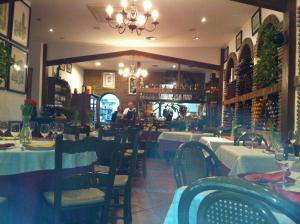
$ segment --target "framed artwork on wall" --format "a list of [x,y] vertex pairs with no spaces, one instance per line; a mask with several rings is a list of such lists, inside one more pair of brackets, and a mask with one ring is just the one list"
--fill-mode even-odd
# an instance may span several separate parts
[[253,15],[251,19],[252,35],[253,36],[258,32],[261,24],[261,8],[259,8]]
[[[4,89],[6,86],[6,80],[2,79],[1,80],[0,85],[0,89]],[[7,44],[4,40],[0,39],[0,43],[2,43],[6,45],[7,47]],[[6,69],[7,71],[8,73],[8,68]]]
[[131,77],[128,78],[128,93],[131,95],[135,95],[137,91],[137,80],[136,78],[131,76]]
[[242,33],[243,34],[242,30],[240,31],[239,32],[236,36],[236,51],[237,51],[241,48],[242,44],[242,39],[243,39],[242,35],[243,37]]
[[13,59],[14,57],[14,64],[10,67],[9,82],[9,90],[10,90],[21,93],[25,93],[27,74],[27,57],[28,59],[27,53],[18,48],[14,46],[12,46],[11,51],[11,55]]
[[225,63],[228,59],[229,53],[229,46],[227,46],[224,50],[224,59],[223,59]]
[[65,66],[66,68],[65,64],[60,64],[59,66],[59,70],[64,71],[65,71]]
[[[66,64],[66,70],[68,73],[72,73],[72,64]],[[63,71],[64,71],[64,70],[63,69]]]
[[103,88],[111,89],[115,89],[115,73],[113,72],[103,72]]
[[31,10],[30,8],[25,2],[21,1],[15,1],[14,4],[13,11],[12,38],[11,36],[12,41],[13,41],[25,47],[28,47],[28,41],[30,25],[30,14]]
[[4,36],[5,37],[9,36],[8,35],[9,19],[9,3],[1,3],[0,6],[0,35]]

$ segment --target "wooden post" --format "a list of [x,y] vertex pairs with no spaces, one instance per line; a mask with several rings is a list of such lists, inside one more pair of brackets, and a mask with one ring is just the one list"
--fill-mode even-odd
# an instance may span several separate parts
[[177,79],[177,84],[176,84],[178,88],[181,88],[181,64],[178,64],[178,68]]

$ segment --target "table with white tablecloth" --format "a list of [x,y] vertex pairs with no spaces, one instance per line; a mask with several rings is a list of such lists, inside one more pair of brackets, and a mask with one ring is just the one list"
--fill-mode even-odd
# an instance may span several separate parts
[[[14,141],[15,146],[5,150],[0,150],[0,195],[7,196],[11,213],[7,214],[9,220],[7,224],[13,224],[17,223],[28,224],[38,224],[42,223],[41,218],[44,206],[43,205],[42,194],[46,191],[53,190],[54,184],[55,152],[54,148],[41,147],[43,148],[34,147],[29,150],[24,148],[16,141]],[[63,161],[64,175],[72,175],[79,172],[92,171],[92,164],[97,160],[97,156],[95,152],[84,152],[86,153],[66,154],[63,155]],[[49,141],[42,141],[36,142],[32,142],[42,146],[44,145],[42,144],[49,145]],[[0,141],[0,143],[9,143],[9,141]],[[18,215],[15,214],[16,210]]]
[[270,172],[276,170],[278,170],[278,166],[275,160],[274,154],[267,153],[262,149],[253,149],[243,146],[239,146],[221,145],[215,152],[217,156],[222,163],[224,165],[230,170],[229,175],[231,176],[235,176],[239,174],[255,172]]
[[222,145],[229,145],[233,146],[234,145],[234,141],[229,139],[216,137],[210,136],[202,136],[199,141],[204,144],[208,146],[211,150],[215,151]]

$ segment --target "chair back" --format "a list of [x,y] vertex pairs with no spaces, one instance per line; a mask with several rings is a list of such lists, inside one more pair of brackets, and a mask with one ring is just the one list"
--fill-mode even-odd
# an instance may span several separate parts
[[[108,216],[109,201],[111,196],[116,170],[116,165],[118,158],[120,155],[120,142],[114,141],[101,141],[97,138],[93,137],[88,137],[82,140],[75,141],[63,140],[63,135],[58,135],[56,139],[55,154],[55,182],[54,197],[55,223],[59,223],[60,218],[61,214],[61,196],[63,190],[72,190],[90,188],[97,188],[102,190],[105,194],[105,198],[106,208],[102,217],[105,216],[104,220],[106,220]],[[104,149],[109,149],[110,153],[109,173],[98,173],[89,172],[79,173],[71,176],[65,177],[63,174],[63,155],[90,152],[95,152],[96,154],[101,156],[101,151]]]
[[240,145],[240,144],[244,146],[252,146],[252,139],[253,141],[253,146],[255,147],[268,149],[269,147],[267,140],[261,135],[256,133],[247,133],[247,134],[239,136],[235,142],[235,145]]
[[222,175],[221,166],[220,162],[213,151],[209,147],[199,142],[193,141],[182,144],[177,150],[176,153],[173,167],[173,171],[177,187],[188,185],[200,178],[207,177],[211,175]]
[[300,207],[268,189],[253,183],[248,182],[242,179],[226,177],[212,177],[208,178],[200,179],[187,188],[183,193],[180,200],[178,210],[178,224],[189,224],[189,208],[194,198],[200,194],[206,192],[203,200],[202,199],[198,208],[197,217],[197,224],[208,224],[223,223],[240,224],[244,223],[263,224],[277,224],[279,223],[273,212],[278,211],[292,220],[296,223],[300,223]]

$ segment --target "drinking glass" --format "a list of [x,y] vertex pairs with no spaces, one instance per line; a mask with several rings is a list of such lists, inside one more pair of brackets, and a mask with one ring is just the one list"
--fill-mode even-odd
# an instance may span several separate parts
[[30,130],[31,130],[31,134],[32,136],[32,132],[33,134],[34,132],[38,126],[38,123],[34,121],[31,121],[29,124]]
[[49,124],[41,124],[40,131],[40,132],[44,139],[48,136],[50,132],[50,128]]
[[256,136],[253,134],[249,134],[249,137],[251,141],[251,148],[254,149],[254,142],[257,136]]
[[6,131],[7,131],[9,126],[8,123],[9,122],[3,122],[5,121],[1,122],[0,123],[0,129],[2,133],[2,135],[5,135]]
[[54,129],[56,134],[59,135],[63,134],[64,130],[64,124],[59,122],[56,122],[54,125]]
[[295,144],[297,140],[298,134],[299,134],[297,130],[293,130],[295,131],[289,131],[288,134],[288,139],[291,144]]
[[218,130],[218,134],[219,134],[218,136],[220,139],[223,131],[223,127],[219,127]]
[[14,122],[10,124],[10,132],[13,137],[18,137],[20,133],[20,123],[19,123]]

